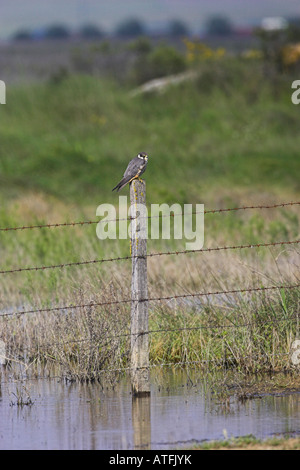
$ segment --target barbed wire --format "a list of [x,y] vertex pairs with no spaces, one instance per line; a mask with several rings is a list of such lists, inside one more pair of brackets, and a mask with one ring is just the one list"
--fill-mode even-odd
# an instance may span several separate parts
[[[204,297],[219,295],[241,294],[246,293],[299,288],[300,284],[290,285],[265,286],[240,289],[223,290],[208,292],[189,293],[169,296],[144,298],[136,300],[125,299],[110,301],[94,302],[63,306],[1,313],[0,318],[15,316],[19,317],[26,314],[31,314],[71,310],[81,308],[102,307],[123,304],[129,304],[133,302],[155,302]],[[237,318],[231,319],[224,315],[224,321],[232,322],[228,324],[220,324],[213,322],[197,326],[187,326],[175,328],[159,328],[141,332],[135,334],[123,331],[115,335],[105,337],[105,345],[116,338],[174,332],[193,331],[204,329],[220,329],[225,330],[233,328],[247,328],[253,325],[276,324],[284,321],[289,322],[299,322],[299,314],[294,316],[251,321],[244,323],[233,323]],[[154,257],[166,255],[177,255],[194,253],[245,249],[299,244],[299,240],[230,246],[226,246],[189,250],[155,252],[144,255],[143,257]],[[126,257],[107,258],[66,263],[54,265],[19,268],[0,271],[0,274],[16,273],[26,271],[35,271],[101,263],[133,259],[131,255]],[[94,224],[132,220],[132,217],[107,220],[71,222],[0,228],[2,232],[41,228],[51,228],[90,225]],[[300,204],[300,202],[288,202],[279,204],[267,205],[247,206],[209,210],[194,211],[187,215],[193,215],[199,213],[212,214],[254,209],[270,209]],[[38,347],[49,348],[59,344],[77,344],[85,342],[92,343],[93,339],[89,337],[57,343],[40,344]],[[148,367],[177,366],[181,365],[207,363],[211,360],[200,361],[181,361],[177,363],[152,364]],[[112,369],[104,369],[99,372],[122,372],[131,370],[131,367]],[[173,217],[183,214],[175,213],[144,217],[150,219],[157,217]],[[23,346],[22,351],[30,349]],[[91,347],[98,347],[97,343]],[[227,363],[231,358],[226,358]]]
[[92,302],[85,304],[69,305],[65,306],[37,309],[26,310],[14,312],[9,312],[0,314],[0,318],[8,316],[20,316],[26,314],[40,313],[60,311],[73,309],[90,307],[115,305],[126,304],[133,302],[150,302],[182,299],[187,298],[203,297],[215,295],[233,294],[237,293],[256,292],[260,292],[279,289],[289,289],[300,288],[300,284],[294,285],[284,285],[261,287],[228,290],[208,292],[193,293],[159,297],[153,297],[137,299],[138,300],[126,299],[102,302]]
[[[144,255],[143,254],[143,258],[153,257],[167,255],[176,255],[196,253],[203,253],[216,251],[241,249],[245,249],[267,247],[282,245],[291,245],[300,243],[300,240],[296,240],[294,241],[284,241],[265,243],[260,243],[244,245],[228,246],[205,248],[189,250],[182,250],[159,252],[155,252]],[[0,270],[0,274],[17,273],[28,271],[35,271],[53,269],[84,265],[94,264],[119,261],[129,260],[133,258],[138,258],[141,256],[123,256],[125,257],[105,258],[99,259],[65,263],[54,265],[38,266],[34,267],[20,268],[16,268],[8,270]]]
[[[4,227],[0,228],[0,232],[17,231],[21,230],[49,228],[68,227],[91,225],[102,223],[128,221],[132,220],[132,217],[128,217],[122,218],[109,219],[94,221],[86,221],[70,222],[58,223],[38,224],[34,225],[10,227]],[[223,213],[234,211],[246,210],[261,209],[271,209],[283,207],[296,205],[300,205],[300,201],[290,202],[268,205],[259,205],[245,206],[229,208],[225,208],[200,211],[194,211],[185,215],[194,215],[198,213],[210,214]],[[144,216],[140,216],[140,218],[146,218],[150,219],[160,217],[172,217],[181,216],[182,214],[173,213],[165,214],[154,215]]]
[[[287,318],[287,317],[274,318],[262,320],[252,321],[240,324],[217,324],[214,322],[208,325],[188,326],[172,328],[164,328],[152,329],[136,333],[124,332],[114,335],[97,338],[88,337],[64,341],[58,341],[51,343],[38,343],[38,349],[40,353],[42,349],[52,348],[59,346],[73,345],[87,343],[93,343],[94,348],[104,347],[110,344],[110,340],[128,337],[165,333],[169,333],[189,331],[196,331],[204,329],[219,330],[226,330],[235,328],[239,329],[246,328],[253,326],[258,326],[260,327],[267,324],[277,324],[282,322],[291,323],[300,322],[299,314],[295,314]],[[29,351],[31,352],[36,350],[33,346],[28,347],[17,348],[19,352]],[[243,315],[237,315],[234,319],[224,316],[223,320],[231,321],[240,319]],[[84,351],[90,350],[90,346],[83,350]],[[124,327],[122,327],[120,331],[122,331]],[[81,353],[82,349],[80,349]]]

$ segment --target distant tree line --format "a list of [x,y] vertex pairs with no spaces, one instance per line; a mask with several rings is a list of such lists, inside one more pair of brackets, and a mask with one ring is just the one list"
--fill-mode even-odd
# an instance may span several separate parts
[[[18,40],[29,40],[38,38],[53,39],[67,39],[75,36],[90,39],[100,39],[108,35],[103,28],[93,23],[88,23],[83,25],[79,30],[74,31],[65,24],[53,24],[39,30],[38,32],[27,29],[21,29],[15,32],[11,39]],[[119,37],[138,37],[149,33],[147,26],[143,21],[137,18],[128,18],[117,25],[112,35]],[[233,27],[230,20],[224,16],[220,15],[215,15],[208,19],[205,25],[205,33],[213,35],[230,35],[233,31]],[[177,37],[187,36],[191,34],[190,28],[184,21],[177,19],[172,19],[162,28],[161,33],[168,36]]]
[[[155,34],[159,34],[171,37],[181,37],[188,36],[192,34],[188,25],[183,21],[178,19],[174,19],[168,22],[162,27],[155,32],[149,33],[149,29],[143,21],[137,18],[128,18],[119,23],[115,28],[113,32],[108,33],[100,26],[95,23],[88,23],[83,25],[77,30],[73,30],[64,24],[53,24],[35,31],[23,28],[17,31],[12,37],[12,39],[22,41],[40,38],[49,39],[67,39],[73,37],[79,37],[85,39],[101,39],[108,36],[124,38],[135,38]],[[214,14],[206,20],[202,34],[209,36],[225,37],[234,34],[235,30],[234,26],[229,18],[221,14]],[[288,21],[288,32],[290,39],[299,40],[300,20],[293,19]]]
[[67,39],[71,37],[75,34],[83,38],[101,38],[105,36],[105,32],[100,27],[95,24],[85,24],[75,33],[67,26],[63,24],[53,24],[41,30],[37,31],[33,31],[26,29],[22,29],[18,30],[14,35],[13,33],[12,39],[17,40],[30,40],[38,38],[53,39]]

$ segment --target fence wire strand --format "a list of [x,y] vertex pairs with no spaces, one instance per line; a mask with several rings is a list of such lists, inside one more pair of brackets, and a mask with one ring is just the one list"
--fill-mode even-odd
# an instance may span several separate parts
[[[246,245],[228,246],[205,248],[190,250],[164,251],[166,252],[155,252],[145,255],[146,258],[168,255],[176,255],[196,253],[204,253],[216,251],[236,250],[257,248],[277,246],[284,245],[292,245],[300,243],[300,240],[296,240],[294,241],[284,241],[265,243],[250,244]],[[95,264],[118,261],[131,260],[133,256],[126,256],[124,257],[106,258],[91,260],[82,261],[52,265],[41,266],[22,268],[18,268],[7,270],[0,270],[0,274],[18,273],[22,272],[31,271],[36,271],[52,269],[59,269],[67,267],[76,266]]]
[[43,313],[48,312],[62,311],[81,308],[92,307],[111,306],[115,305],[128,304],[134,302],[151,302],[162,301],[177,300],[187,298],[207,297],[207,296],[243,293],[258,292],[262,292],[270,290],[294,289],[300,287],[299,283],[294,285],[284,285],[260,287],[227,290],[208,292],[193,293],[159,297],[153,297],[138,299],[139,300],[126,299],[102,302],[92,302],[85,304],[69,305],[49,308],[35,309],[12,312],[2,313],[0,317],[15,316],[21,316],[27,314]]
[[[198,331],[203,329],[218,330],[226,330],[235,328],[238,329],[248,328],[252,326],[258,326],[254,320],[249,322],[240,324],[219,324],[211,322],[212,324],[208,325],[190,326],[171,328],[164,328],[152,329],[137,333],[124,332],[105,337],[105,344],[102,337],[98,342],[96,338],[87,337],[79,339],[49,343],[39,343],[38,346],[40,352],[42,348],[46,349],[58,346],[75,345],[79,345],[85,343],[95,343],[92,347],[97,348],[107,346],[112,340],[122,338],[135,336],[136,337],[144,335],[149,335],[163,333],[169,333],[189,331]],[[295,323],[300,322],[300,317],[296,314],[287,318],[286,317],[267,319],[259,322],[259,326],[269,324],[273,324],[275,325],[282,322]],[[18,351],[35,351],[35,347],[23,347]],[[224,316],[224,320],[232,320]],[[89,347],[85,350],[90,350],[90,345]]]
[[[4,312],[0,314],[0,318],[17,316],[18,318],[26,314],[34,314],[71,311],[79,308],[108,307],[130,304],[134,302],[165,302],[221,295],[243,294],[248,293],[293,289],[300,288],[300,283],[292,285],[281,285],[253,287],[241,289],[234,289],[181,294],[158,297],[149,297],[136,300],[127,299],[99,302],[94,302],[45,308],[23,310],[11,312]],[[224,316],[224,321],[231,320],[231,324],[212,324],[193,326],[187,326],[175,328],[159,328],[141,332],[136,334],[122,331],[115,335],[105,337],[106,343],[117,338],[154,334],[209,329],[247,328],[253,326],[256,322],[238,323]],[[290,241],[282,241],[231,246],[225,246],[188,250],[155,252],[146,254],[147,258],[153,257],[197,253],[207,253],[216,251],[237,250],[266,247],[281,246],[289,246],[298,244],[300,239]],[[67,267],[127,260],[132,260],[132,255],[123,257],[107,258],[49,265],[1,270],[0,274],[5,274],[29,271],[36,271],[52,269],[61,269]],[[35,229],[67,227],[84,226],[112,222],[131,221],[131,217],[99,220],[44,224],[0,228],[0,232],[18,231]],[[193,215],[198,213],[211,214],[217,214],[258,209],[260,210],[280,208],[289,206],[300,205],[300,202],[287,202],[270,205],[255,205],[199,211],[194,211],[186,215]],[[263,320],[260,324],[287,322],[299,322],[299,315]],[[208,363],[207,359],[199,361],[183,361],[178,363],[152,364],[148,367],[177,366],[191,364]],[[58,344],[79,344],[92,341],[91,337],[74,340],[70,340],[65,342],[41,345],[38,347],[49,348]],[[130,366],[113,369],[104,369],[99,372],[122,372],[131,370]],[[166,215],[146,216],[147,219],[169,216],[174,217],[181,214],[172,213]],[[23,347],[22,352],[30,348]],[[63,376],[57,376],[60,380]],[[95,343],[95,347],[100,346]]]
[[[102,223],[128,221],[132,220],[131,216],[130,217],[122,218],[109,219],[94,221],[96,220],[86,221],[71,222],[57,223],[39,224],[26,226],[6,227],[0,228],[0,232],[17,231],[36,229],[49,228],[70,227],[92,225]],[[198,213],[211,214],[223,213],[235,211],[241,211],[259,209],[271,209],[290,206],[296,205],[300,205],[300,201],[293,201],[289,202],[269,205],[259,205],[245,206],[229,208],[225,208],[208,210],[200,211],[194,211],[187,215],[194,215]],[[149,219],[155,218],[166,217],[176,217],[182,214],[171,213],[166,215],[162,214],[157,215],[153,216],[144,216]]]

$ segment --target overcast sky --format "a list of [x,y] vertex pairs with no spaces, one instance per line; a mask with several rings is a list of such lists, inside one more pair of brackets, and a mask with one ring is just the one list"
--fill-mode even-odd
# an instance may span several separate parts
[[256,24],[265,16],[300,16],[300,0],[294,0],[105,0],[0,0],[0,37],[5,37],[21,28],[36,29],[52,23],[60,22],[74,28],[88,22],[96,23],[108,32],[112,31],[119,22],[126,18],[135,16],[153,25],[161,23],[176,18],[182,19],[192,28],[197,31],[202,27],[209,16],[216,13],[221,13],[227,16],[237,25],[244,26]]

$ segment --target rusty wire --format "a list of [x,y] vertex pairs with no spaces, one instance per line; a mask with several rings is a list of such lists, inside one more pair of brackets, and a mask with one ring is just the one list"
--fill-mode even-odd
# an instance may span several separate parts
[[220,291],[206,292],[183,294],[169,296],[144,298],[136,300],[128,299],[117,300],[113,301],[99,302],[92,302],[84,304],[71,305],[47,308],[18,311],[17,312],[1,313],[0,318],[3,317],[15,315],[20,316],[26,314],[42,313],[49,312],[69,310],[80,308],[102,306],[118,305],[123,304],[127,304],[135,301],[138,302],[150,302],[159,301],[176,300],[186,298],[192,298],[209,296],[214,295],[230,294],[252,292],[261,292],[270,290],[283,289],[289,289],[300,288],[300,284],[294,285],[284,285],[260,287],[253,288],[239,289],[226,290]]
[[[216,295],[220,295],[253,292],[261,292],[269,290],[299,288],[300,284],[294,285],[283,285],[242,289],[237,289],[209,292],[183,294],[170,296],[139,299],[139,302],[146,302],[165,301]],[[300,240],[293,241],[284,241],[269,243],[263,243],[233,246],[225,246],[208,248],[196,250],[171,251],[151,253],[146,255],[148,257],[167,255],[175,255],[202,252],[253,248],[298,244]],[[124,299],[106,302],[92,302],[87,304],[69,305],[60,307],[26,310],[1,314],[0,318],[14,315],[18,316],[31,313],[56,312],[61,311],[88,307],[105,306],[131,303],[132,299]],[[46,266],[22,268],[0,271],[0,274],[14,273],[25,271],[34,271],[66,267],[78,265],[83,265],[132,259],[131,256],[92,260]],[[90,225],[105,222],[129,221],[132,217],[101,221],[86,221],[26,226],[1,228],[0,231],[13,231],[40,228],[49,228]],[[250,322],[246,324],[216,325],[203,325],[196,327],[169,328],[146,331],[138,334],[147,334],[188,330],[198,330],[204,328],[220,329],[229,328],[242,328],[252,326]],[[300,202],[288,202],[286,203],[268,205],[248,206],[210,210],[205,210],[203,214],[227,213],[225,212],[253,209],[269,209],[295,205],[299,205]],[[298,317],[280,319],[263,321],[264,323],[286,321],[298,321]],[[105,339],[111,339],[123,336],[132,336],[132,333],[122,333]],[[112,369],[112,371],[121,371],[128,370],[131,368],[122,368],[118,369]],[[89,341],[89,338],[83,339],[73,343]],[[203,361],[188,361],[183,364],[201,362]],[[154,217],[163,217],[166,215],[161,214]],[[195,214],[203,211],[195,211],[190,214]],[[158,364],[157,366],[169,365],[167,364]],[[180,215],[172,213],[171,216]],[[147,216],[149,219],[153,217]]]
[[[41,224],[26,226],[6,227],[0,228],[0,232],[17,231],[22,230],[33,229],[40,228],[38,229],[47,228],[69,227],[91,225],[101,223],[128,221],[132,220],[131,216],[126,218],[120,218],[96,221],[84,221],[72,222]],[[239,207],[218,209],[199,211],[194,211],[186,215],[193,215],[199,213],[209,214],[224,213],[234,211],[244,210],[259,209],[270,209],[283,207],[295,205],[300,205],[300,201],[282,203],[270,205],[261,205],[243,206]],[[151,219],[157,217],[174,217],[182,214],[171,213],[166,215],[161,214],[154,216],[145,216],[146,218]],[[144,218],[141,215],[140,218]]]
[[[250,244],[246,245],[226,246],[208,248],[189,250],[157,252],[150,253],[143,256],[144,257],[153,257],[167,255],[177,255],[195,253],[203,253],[207,252],[228,250],[254,248],[268,247],[282,245],[291,245],[300,243],[300,240],[296,240],[294,241],[283,241],[266,243]],[[0,270],[0,274],[17,273],[27,271],[35,271],[68,267],[72,266],[76,266],[94,264],[109,262],[129,260],[132,259],[132,256],[124,256],[126,257],[104,258],[100,259],[90,260],[53,265],[41,266],[22,268],[18,268],[7,270]]]

